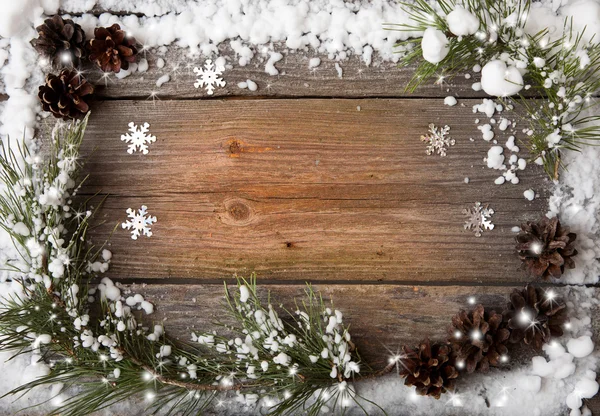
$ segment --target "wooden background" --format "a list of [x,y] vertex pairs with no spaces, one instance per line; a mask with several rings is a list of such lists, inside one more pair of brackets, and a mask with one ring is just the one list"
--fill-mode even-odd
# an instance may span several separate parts
[[[90,175],[81,195],[109,195],[98,216],[103,222],[92,235],[99,242],[111,236],[112,266],[107,275],[155,303],[156,311],[152,319],[165,322],[168,333],[185,340],[192,330],[210,330],[214,321],[225,319],[222,304],[222,280],[257,272],[259,282],[286,305],[302,294],[305,282],[310,282],[344,311],[362,355],[377,366],[388,360],[380,352],[419,341],[424,336],[443,339],[452,316],[459,308],[468,308],[468,298],[501,309],[513,288],[527,283],[514,251],[514,226],[540,217],[546,210],[550,185],[541,169],[533,164],[519,174],[521,184],[496,186],[493,182],[500,172],[486,169],[484,159],[491,144],[483,141],[474,119],[488,120],[471,109],[484,96],[469,87],[478,80],[459,77],[441,85],[427,84],[411,95],[403,91],[413,71],[388,62],[367,66],[356,56],[341,63],[344,78],[339,78],[332,61],[321,55],[321,66],[308,70],[308,60],[315,55],[290,54],[276,65],[281,75],[268,76],[260,59],[241,68],[226,45],[220,49],[234,67],[223,73],[228,85],[209,98],[202,89],[195,89],[192,68],[204,64],[202,59],[189,59],[182,50],[172,49],[163,57],[167,65],[158,70],[156,52],[147,52],[150,70],[118,80],[90,69],[86,76],[99,84],[83,153],[90,156],[85,171]],[[126,219],[126,209],[143,205],[158,218],[151,237],[132,241],[128,231],[114,227]],[[489,204],[496,212],[492,220],[497,227],[478,238],[463,229],[463,210],[478,201]],[[445,157],[427,156],[421,138],[430,123],[450,125],[455,144]],[[147,155],[126,153],[126,144],[119,140],[130,122],[151,124],[150,133],[158,137]],[[256,93],[236,86],[248,78],[259,84]],[[443,98],[451,93],[460,100],[456,107],[443,106]],[[532,203],[523,198],[523,190],[533,188],[539,195]],[[157,89],[155,81],[167,72],[172,80]],[[513,357],[512,363],[527,361],[528,352]],[[499,134],[502,145],[508,135]]]

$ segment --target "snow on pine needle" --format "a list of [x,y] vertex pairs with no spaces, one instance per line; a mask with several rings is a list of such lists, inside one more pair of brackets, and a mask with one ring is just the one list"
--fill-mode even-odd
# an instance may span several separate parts
[[476,237],[480,237],[485,230],[494,230],[494,225],[491,221],[491,216],[495,213],[488,205],[484,205],[480,202],[476,202],[473,208],[463,209],[463,213],[467,218],[464,225],[464,229],[473,230]]
[[150,238],[153,234],[151,228],[152,224],[156,222],[157,220],[156,216],[150,216],[147,210],[147,206],[143,205],[137,212],[133,209],[129,207],[126,211],[129,219],[121,224],[122,228],[125,229],[130,230],[131,234],[131,239],[137,240],[140,235],[144,235]]
[[192,70],[197,74],[198,78],[194,84],[194,88],[204,87],[206,90],[208,95],[213,95],[215,86],[223,87],[227,84],[221,77],[222,74],[226,67],[219,65],[214,64],[210,59],[206,61],[203,70],[196,67]]
[[121,140],[128,144],[127,153],[132,154],[137,151],[141,151],[144,155],[148,154],[148,145],[156,141],[156,137],[152,135],[146,134],[149,130],[150,124],[146,122],[142,126],[137,126],[133,121],[128,124],[129,128],[129,133],[121,136]]
[[359,359],[347,328],[343,323],[343,314],[339,311],[325,306],[322,299],[309,286],[306,290],[306,297],[293,313],[286,311],[286,317],[282,319],[269,299],[265,306],[256,293],[256,280],[253,276],[250,280],[238,279],[238,293],[231,293],[226,287],[226,299],[237,325],[226,327],[237,334],[229,338],[220,336],[215,333],[192,334],[192,340],[224,356],[230,356],[235,365],[228,373],[217,376],[215,381],[226,386],[255,381],[268,387],[261,395],[254,392],[245,395],[246,404],[254,404],[260,400],[276,414],[288,414],[304,405],[305,401],[312,396],[314,400],[309,408],[303,409],[309,414],[315,414],[326,409],[333,411],[336,406],[343,408],[351,405],[358,399],[350,381],[361,372]]
[[447,155],[448,148],[455,145],[455,140],[449,136],[450,127],[447,125],[441,128],[436,127],[433,123],[429,125],[429,130],[427,134],[421,136],[421,141],[426,142],[426,154],[429,155],[436,153],[443,157]]

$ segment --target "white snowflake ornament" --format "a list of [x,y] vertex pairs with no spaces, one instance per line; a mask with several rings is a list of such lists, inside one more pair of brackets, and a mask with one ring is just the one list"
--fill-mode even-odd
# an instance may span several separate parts
[[130,208],[126,210],[129,220],[121,224],[123,229],[131,230],[131,238],[136,241],[140,235],[145,235],[148,237],[152,237],[151,225],[157,221],[156,217],[149,216],[147,212],[147,206],[142,205],[138,212]]
[[449,137],[450,127],[446,125],[442,128],[438,128],[433,124],[429,124],[429,129],[428,134],[421,136],[421,140],[427,144],[426,151],[427,156],[436,153],[442,157],[446,156],[447,149],[451,146],[455,145],[455,140]]
[[196,67],[193,70],[199,77],[194,84],[195,88],[205,87],[208,95],[213,95],[215,86],[225,87],[226,83],[220,76],[224,70],[224,66],[215,66],[210,59],[205,62],[204,69],[200,69]]
[[145,123],[141,126],[137,126],[133,121],[128,124],[129,128],[129,132],[125,135],[121,135],[121,140],[128,144],[128,148],[127,153],[132,154],[138,150],[142,152],[143,155],[148,154],[148,144],[154,143],[156,141],[156,137],[151,135],[147,135],[150,125],[149,123]]
[[494,226],[490,219],[494,212],[488,205],[482,205],[481,202],[476,202],[474,207],[468,209],[464,209],[463,213],[467,218],[464,225],[464,229],[472,229],[474,232],[476,237],[481,237],[484,230],[493,230]]

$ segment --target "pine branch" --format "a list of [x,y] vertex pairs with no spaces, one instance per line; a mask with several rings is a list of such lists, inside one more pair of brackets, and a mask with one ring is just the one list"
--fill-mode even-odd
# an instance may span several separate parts
[[[524,88],[542,97],[541,104],[519,94],[524,112],[523,118],[530,126],[530,132],[525,143],[531,154],[532,160],[540,159],[548,175],[555,180],[558,176],[562,150],[579,151],[582,146],[594,144],[600,139],[600,116],[588,114],[595,106],[593,94],[600,90],[600,79],[596,76],[600,69],[600,45],[585,37],[585,33],[572,33],[573,19],[565,21],[563,35],[552,41],[547,30],[533,34],[525,32],[531,4],[530,0],[514,0],[503,2],[490,0],[440,1],[432,5],[422,0],[418,0],[413,3],[403,3],[403,8],[410,18],[409,24],[388,25],[388,29],[406,31],[416,34],[414,38],[398,43],[398,50],[403,54],[402,65],[416,65],[415,74],[406,87],[407,91],[413,91],[423,83],[433,78],[439,83],[476,66],[483,67],[490,61],[498,59],[518,65],[526,74],[527,84]],[[442,32],[448,40],[448,55],[435,65],[423,59],[422,38],[419,34],[432,27]],[[445,17],[459,5],[478,19],[480,24],[476,34],[457,36],[452,33]]]

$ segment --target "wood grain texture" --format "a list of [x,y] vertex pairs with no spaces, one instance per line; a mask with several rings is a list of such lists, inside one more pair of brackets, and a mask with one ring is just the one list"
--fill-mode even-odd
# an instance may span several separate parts
[[[131,241],[128,231],[119,229],[112,237],[112,250],[116,253],[112,269],[116,277],[222,278],[237,273],[258,272],[262,278],[286,280],[363,280],[457,282],[521,282],[527,279],[518,269],[511,228],[526,220],[537,218],[546,206],[545,174],[535,165],[520,173],[521,184],[496,186],[492,182],[500,173],[483,167],[489,145],[480,138],[471,109],[473,101],[464,100],[465,106],[447,107],[439,100],[310,100],[101,102],[93,110],[83,155],[93,154],[85,170],[90,176],[81,192],[89,196],[99,192],[110,194],[99,215],[107,223],[96,230],[94,237],[102,242],[126,216],[125,209],[147,205],[151,214],[159,217],[152,237]],[[447,157],[425,156],[425,146],[419,139],[430,122],[449,125],[457,144],[450,149]],[[461,211],[479,201],[493,204],[495,229],[478,238],[463,229],[464,216]],[[148,155],[128,154],[120,135],[126,133],[128,122],[151,121],[150,132],[157,137]],[[534,188],[542,197],[530,202],[523,197],[523,190]]]
[[[470,86],[479,79],[479,74],[473,74],[472,79],[465,79],[463,74],[446,80],[441,84],[435,84],[433,80],[425,83],[414,93],[405,92],[405,87],[414,74],[414,67],[399,67],[397,63],[382,60],[376,55],[369,66],[357,55],[338,62],[344,74],[339,78],[335,65],[336,61],[315,53],[288,53],[275,65],[280,75],[272,76],[265,72],[266,59],[258,55],[247,65],[242,67],[228,44],[223,43],[218,46],[220,56],[226,58],[228,67],[222,76],[228,85],[214,90],[214,95],[210,96],[201,88],[193,88],[197,77],[192,68],[203,66],[206,58],[190,57],[187,50],[171,48],[162,56],[153,50],[140,55],[149,62],[149,69],[143,73],[136,72],[123,79],[117,79],[113,73],[106,78],[101,71],[88,62],[86,69],[86,77],[97,86],[96,95],[101,98],[147,99],[154,90],[160,99],[213,98],[232,96],[253,97],[437,97],[452,94],[458,97],[486,97],[485,93],[474,91]],[[239,88],[238,83],[249,80],[253,80],[258,86],[257,92]],[[156,81],[165,74],[170,75],[171,80],[160,87],[156,87]],[[317,68],[309,69],[309,59],[319,56],[321,63]],[[165,62],[164,67],[159,68],[156,63],[159,58]],[[275,49],[285,51],[285,47],[278,49],[276,44]]]

